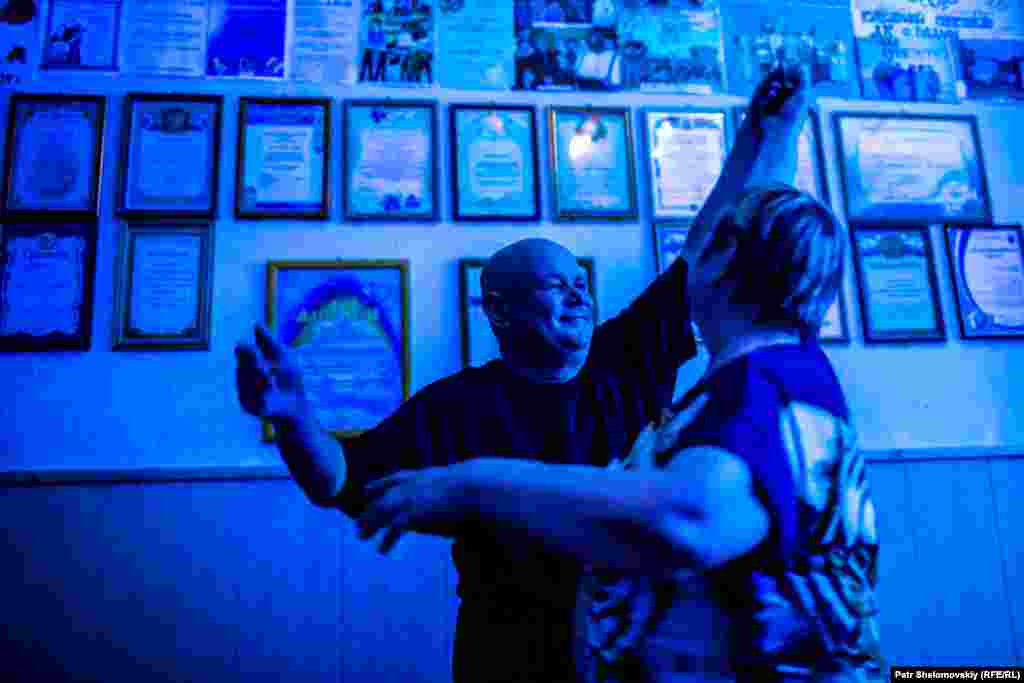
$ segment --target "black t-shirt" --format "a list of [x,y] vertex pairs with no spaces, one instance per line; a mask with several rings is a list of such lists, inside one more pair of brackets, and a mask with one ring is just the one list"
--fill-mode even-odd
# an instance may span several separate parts
[[[442,466],[477,457],[508,457],[562,464],[607,465],[612,458],[624,456],[641,429],[670,405],[679,365],[696,354],[686,299],[686,265],[680,258],[677,265],[657,280],[625,311],[596,328],[587,361],[577,377],[564,384],[536,384],[513,373],[500,360],[465,370],[423,388],[377,427],[343,443],[347,465],[346,483],[339,497],[341,510],[356,518],[365,509],[364,485],[400,470]],[[581,567],[571,559],[553,554],[531,539],[496,533],[475,524],[461,528],[453,546],[453,559],[459,574],[458,594],[461,600],[453,665],[456,683],[486,683],[492,681],[559,681],[571,677],[571,616]]]

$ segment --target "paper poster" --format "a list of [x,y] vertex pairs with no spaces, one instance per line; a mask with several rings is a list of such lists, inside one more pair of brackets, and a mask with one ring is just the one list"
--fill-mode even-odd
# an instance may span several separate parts
[[210,0],[206,74],[210,76],[281,79],[286,77],[285,50],[285,40],[287,20],[286,8],[288,0]]
[[0,87],[14,88],[29,81],[40,60],[40,34],[39,5],[37,0],[9,0],[0,12]]
[[341,83],[350,84],[356,81],[358,73],[358,27],[362,0],[295,0],[292,54],[292,76],[294,80],[333,84]]

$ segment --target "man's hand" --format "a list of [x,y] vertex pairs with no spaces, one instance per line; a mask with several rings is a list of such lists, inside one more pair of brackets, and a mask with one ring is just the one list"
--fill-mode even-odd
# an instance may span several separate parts
[[368,483],[365,494],[372,500],[357,522],[360,538],[367,540],[381,529],[385,530],[379,548],[381,553],[387,554],[405,532],[410,531],[452,537],[456,524],[465,513],[468,499],[463,466],[455,465],[402,472]]
[[245,411],[255,416],[268,419],[298,415],[305,401],[300,370],[292,356],[270,333],[262,324],[256,324],[255,329],[256,345],[240,343],[235,348],[236,361],[236,386],[240,403]]

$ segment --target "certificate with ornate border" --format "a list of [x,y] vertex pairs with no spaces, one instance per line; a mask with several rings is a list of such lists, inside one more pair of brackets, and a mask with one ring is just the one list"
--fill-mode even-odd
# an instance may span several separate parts
[[[460,313],[462,328],[462,353],[463,367],[483,365],[500,356],[498,342],[491,329],[489,321],[483,308],[483,301],[480,277],[483,269],[487,263],[486,259],[465,258],[459,260],[460,278]],[[587,272],[592,299],[595,322],[600,320],[597,306],[596,275],[593,257],[578,258],[579,263]]]
[[58,221],[95,219],[97,213],[102,161],[102,143],[105,114],[105,99],[100,96],[74,95],[31,95],[15,94],[10,99],[6,147],[3,208],[7,217],[12,220],[26,219]]
[[949,225],[945,227],[945,237],[961,333],[965,339],[995,339],[1024,337],[1024,251],[1021,225],[957,226]]
[[0,351],[88,350],[91,346],[97,229],[95,223],[68,224],[7,224],[3,226],[0,238]]
[[[830,205],[830,196],[824,162],[824,149],[819,119],[815,110],[811,110],[798,139],[798,149],[797,168],[793,186],[813,196],[826,205]],[[747,111],[746,107],[734,108],[735,130],[739,130]]]
[[[304,387],[322,426],[339,437],[351,436],[373,427],[394,412],[409,395],[410,375],[409,321],[409,268],[406,260],[361,261],[270,261],[267,267],[267,326],[278,341],[290,349],[302,371]],[[263,435],[265,442],[274,440],[274,430],[269,421],[264,421]]]
[[280,218],[322,220],[327,218],[329,210],[329,189],[328,178],[330,139],[331,101],[325,98],[262,98],[242,97],[239,106],[238,143],[235,190],[235,217],[242,219],[269,219]]
[[634,219],[638,216],[633,153],[633,141],[629,110],[625,108],[549,107],[550,162],[552,166],[554,205],[554,220],[561,221],[596,219],[619,220]]
[[219,96],[193,95],[164,95],[132,93],[125,97],[120,177],[117,214],[127,218],[150,218],[179,217],[212,218],[216,215],[219,181],[219,153],[223,98]]
[[485,106],[458,104],[449,107],[453,213],[456,221],[525,221],[538,220],[540,216],[540,184],[538,172],[538,152],[535,109],[530,106],[495,105]]
[[113,333],[113,350],[131,349],[206,350],[210,349],[212,276],[214,235],[212,224],[177,224],[123,224],[120,244],[115,298],[116,304]]
[[694,219],[714,186],[723,168],[727,154],[727,119],[725,110],[707,110],[660,108],[645,108],[642,113],[645,158],[650,191],[649,196],[650,215],[653,221]]
[[837,112],[833,118],[843,184],[846,216],[849,223],[889,224],[928,223],[974,224],[991,222],[991,207],[976,118],[972,116],[894,114]]
[[946,340],[946,335],[928,226],[853,226],[850,230],[861,308],[865,342]]
[[435,222],[439,219],[437,104],[433,101],[350,100],[345,102],[343,146],[343,189],[345,217],[354,220]]

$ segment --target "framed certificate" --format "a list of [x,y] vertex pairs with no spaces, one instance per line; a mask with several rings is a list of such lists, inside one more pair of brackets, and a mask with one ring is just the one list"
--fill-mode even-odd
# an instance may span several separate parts
[[[481,285],[481,274],[487,262],[485,259],[466,258],[459,261],[460,277],[460,311],[462,326],[462,349],[463,367],[483,365],[500,356],[498,342],[491,329],[489,321],[483,307],[483,299]],[[581,266],[586,270],[592,299],[595,322],[600,320],[597,303],[595,264],[591,257],[578,258]]]
[[540,219],[540,186],[538,174],[538,153],[535,110],[529,106],[500,106],[452,105],[449,109],[451,137],[450,141],[451,155],[453,210],[455,220],[472,221],[527,221]]
[[961,332],[965,339],[984,339],[1024,337],[1024,248],[1021,243],[1023,235],[1021,225],[971,226],[951,226],[944,227],[956,303]]
[[[409,264],[403,260],[378,261],[271,261],[267,268],[267,326],[281,343],[290,348],[302,370],[304,386],[321,424],[338,437],[351,436],[373,427],[396,410],[409,395],[410,372],[409,323]],[[274,440],[274,429],[266,420],[262,431],[265,442]]]
[[120,244],[115,298],[116,304],[113,334],[113,349],[194,349],[209,350],[211,325],[210,305],[211,301],[214,234],[212,224],[152,224],[127,224],[123,226]]
[[265,219],[282,218],[321,220],[328,218],[329,204],[328,163],[330,143],[331,103],[329,99],[302,99],[240,98],[238,140],[238,160],[236,169],[235,216],[241,219]]
[[[827,206],[831,203],[824,163],[824,150],[819,120],[816,111],[812,109],[808,114],[807,119],[798,140],[798,153],[796,174],[793,185],[797,188],[811,195]],[[736,131],[738,131],[747,113],[746,107],[739,107],[734,109]]]
[[217,96],[157,95],[132,93],[125,97],[120,180],[118,193],[117,214],[127,218],[193,217],[211,219],[216,215],[219,180],[219,161],[221,118],[223,97]]
[[722,172],[727,154],[726,113],[719,110],[679,110],[677,109],[644,109],[641,115],[643,123],[646,164],[650,190],[650,214],[653,221],[688,219],[695,218]]
[[561,221],[588,219],[624,220],[637,218],[637,206],[632,136],[629,112],[626,108],[590,108],[550,107],[549,115],[550,162],[552,166],[554,205],[554,220]]
[[946,336],[940,301],[934,260],[927,226],[901,227],[890,226],[876,227],[855,226],[850,229],[860,298],[865,342],[945,340]]
[[991,206],[975,117],[840,112],[833,114],[833,119],[843,181],[847,222],[878,224],[936,223],[974,224],[991,222]]
[[437,104],[431,101],[350,100],[345,102],[343,194],[346,218],[357,220],[436,222],[439,217],[438,197]]
[[17,220],[23,218],[58,221],[95,219],[97,215],[102,161],[102,144],[105,115],[105,99],[99,96],[29,95],[11,95],[7,135],[3,206],[8,219]]
[[95,223],[67,224],[8,224],[3,226],[0,242],[0,351],[88,350],[91,345],[97,230]]

